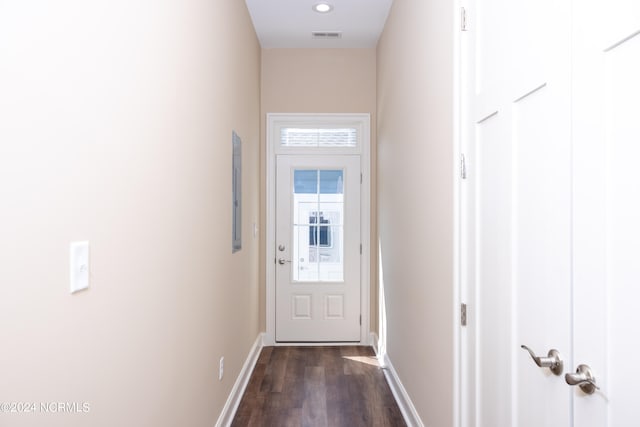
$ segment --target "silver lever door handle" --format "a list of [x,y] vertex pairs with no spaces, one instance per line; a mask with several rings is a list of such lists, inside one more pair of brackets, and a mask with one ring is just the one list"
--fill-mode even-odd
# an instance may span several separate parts
[[291,262],[290,260],[286,260],[283,258],[279,258],[278,260],[278,264],[283,265],[286,263],[290,263]]
[[596,384],[596,379],[591,370],[589,366],[584,364],[580,364],[577,368],[576,373],[567,373],[565,376],[565,380],[569,385],[574,386],[579,386],[582,391],[587,394],[593,394],[595,390],[599,390],[599,388]]
[[561,375],[563,371],[563,362],[558,351],[554,349],[549,350],[547,357],[540,357],[536,356],[534,352],[528,347],[524,345],[521,345],[521,348],[525,349],[530,355],[538,367],[545,368],[549,368],[552,373],[556,375]]

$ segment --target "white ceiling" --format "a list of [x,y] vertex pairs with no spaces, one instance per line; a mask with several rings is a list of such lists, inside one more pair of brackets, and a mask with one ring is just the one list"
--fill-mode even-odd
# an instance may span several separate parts
[[[370,48],[375,47],[383,28],[391,5],[394,0],[246,0],[247,5],[258,37],[263,48]],[[334,40],[313,39],[311,33],[315,32],[342,32],[342,38]],[[313,11],[312,6],[320,2],[330,3],[334,7],[331,12],[323,14]]]

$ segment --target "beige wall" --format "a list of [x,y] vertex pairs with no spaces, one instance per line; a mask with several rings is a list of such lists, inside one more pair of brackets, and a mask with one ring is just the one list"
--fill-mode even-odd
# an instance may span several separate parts
[[[376,49],[262,49],[261,118],[261,164],[264,170],[266,163],[266,152],[265,129],[267,113],[370,113],[372,130],[371,151],[372,199],[371,236],[375,236],[376,182],[375,178],[376,152],[375,126],[376,120]],[[265,248],[263,244],[260,255],[261,265],[261,312],[260,316],[262,330],[266,329],[265,306]],[[266,192],[266,179],[264,175],[261,187],[261,239],[265,242],[266,226],[265,222],[266,202],[264,196]],[[372,331],[377,327],[375,316],[377,312],[375,286],[372,286],[371,299]],[[375,268],[372,270],[371,284],[376,284]],[[376,266],[376,253],[371,258],[371,265]]]
[[453,117],[453,4],[438,0],[395,0],[378,48],[378,205],[381,264],[380,284],[384,287],[388,355],[425,425],[434,426],[453,426],[454,347],[452,322],[454,315],[453,260]]
[[[1,377],[0,402],[88,402],[91,410],[86,414],[0,414],[1,426],[213,426],[258,332],[258,240],[251,236],[252,223],[259,219],[259,117],[260,51],[245,4],[240,1],[67,0],[60,2],[1,2],[0,7],[0,357]],[[231,255],[231,129],[242,137],[244,170],[243,251]],[[69,295],[69,242],[86,239],[91,243],[91,289]],[[225,356],[225,379],[217,380],[218,359]]]

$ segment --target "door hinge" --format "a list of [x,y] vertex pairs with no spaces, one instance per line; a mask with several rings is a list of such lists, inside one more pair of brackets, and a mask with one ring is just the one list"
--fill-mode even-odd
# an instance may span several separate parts
[[463,7],[461,7],[461,31],[467,31],[467,18],[466,9]]
[[461,303],[461,312],[460,316],[461,326],[467,326],[467,306],[465,303]]
[[361,172],[360,177],[360,182],[362,185],[363,181],[363,175]]
[[360,244],[360,254],[362,254],[362,244]]
[[467,174],[466,159],[464,154],[461,154],[460,157],[460,177],[463,179],[467,179]]
[[360,315],[359,318],[359,324],[362,325],[362,315]]

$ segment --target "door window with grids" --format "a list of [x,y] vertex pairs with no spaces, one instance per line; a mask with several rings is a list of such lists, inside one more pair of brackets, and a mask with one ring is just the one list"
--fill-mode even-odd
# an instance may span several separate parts
[[318,170],[294,169],[293,202],[293,244],[292,277],[295,282],[343,281],[344,218],[344,201],[343,170]]

